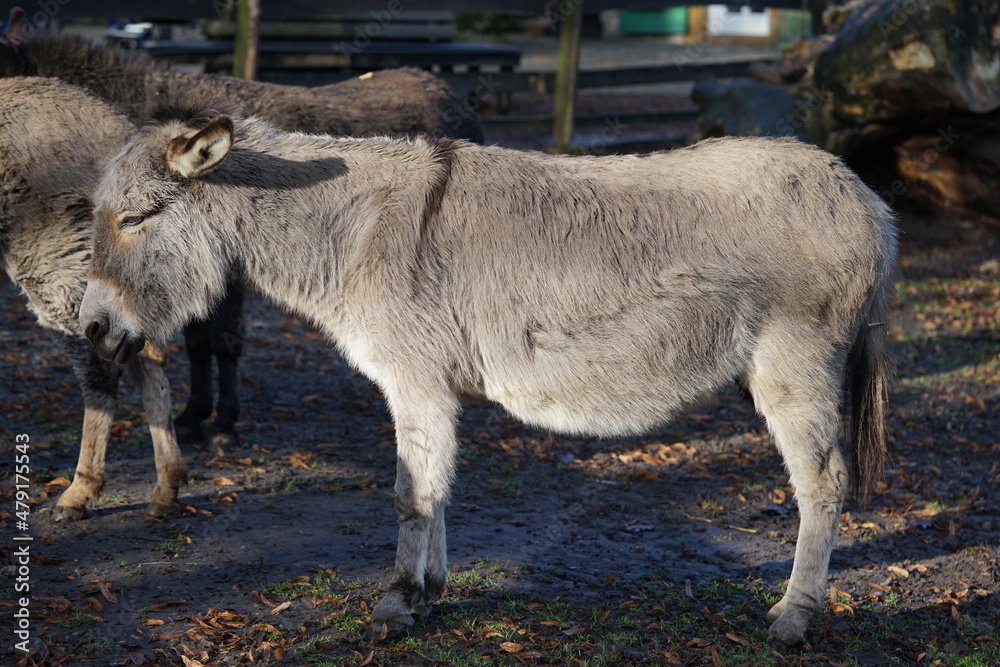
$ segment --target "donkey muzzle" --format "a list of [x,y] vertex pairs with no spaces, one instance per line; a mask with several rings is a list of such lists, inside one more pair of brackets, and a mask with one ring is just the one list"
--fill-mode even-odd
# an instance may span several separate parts
[[144,348],[145,336],[125,322],[117,308],[117,294],[106,282],[99,280],[90,280],[80,306],[79,319],[81,328],[94,347],[100,357],[120,365],[124,365]]
[[84,333],[94,346],[99,355],[106,360],[112,360],[121,367],[135,356],[144,348],[146,341],[144,336],[136,336],[126,333],[116,336],[112,334],[107,317],[99,317],[84,323]]

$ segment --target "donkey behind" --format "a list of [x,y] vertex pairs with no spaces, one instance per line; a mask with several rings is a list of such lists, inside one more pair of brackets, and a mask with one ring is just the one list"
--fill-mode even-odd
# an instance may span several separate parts
[[[238,106],[245,112],[265,116],[284,129],[350,135],[398,135],[424,133],[483,142],[483,132],[477,116],[444,81],[422,70],[411,68],[392,69],[313,89],[218,76],[187,74],[155,63],[147,54],[93,43],[76,35],[38,32],[29,25],[22,10],[16,7],[11,11],[6,36],[0,38],[0,76],[29,75],[55,77],[82,87],[114,105],[137,124],[145,121],[153,109],[166,103],[181,105],[199,104],[211,100]],[[182,441],[195,442],[203,438],[201,422],[213,413],[212,356],[217,361],[219,389],[213,440],[221,445],[236,441],[235,423],[239,414],[237,369],[243,343],[242,318],[243,288],[235,280],[227,287],[227,298],[216,308],[211,319],[190,323],[184,331],[191,363],[191,392],[185,411],[177,418],[177,432]]]
[[838,407],[845,372],[852,378],[853,450],[858,482],[868,486],[877,478],[885,452],[883,420],[888,368],[884,337],[896,257],[896,231],[890,209],[835,157],[793,140],[715,139],[669,153],[601,158],[558,157],[444,140],[341,139],[278,132],[261,119],[237,119],[209,111],[176,115],[142,129],[111,162],[96,192],[95,254],[81,311],[82,327],[103,357],[128,353],[206,314],[223,293],[226,273],[237,265],[262,293],[311,318],[384,393],[397,431],[399,540],[391,588],[373,611],[370,638],[405,629],[441,595],[447,574],[444,511],[455,469],[459,394],[492,399],[526,422],[563,432],[613,436],[639,433],[661,425],[700,397],[735,379],[751,393],[790,472],[802,518],[788,593],[770,611],[770,637],[785,645],[801,642],[808,620],[823,608],[829,558],[849,480],[846,456],[837,441]]

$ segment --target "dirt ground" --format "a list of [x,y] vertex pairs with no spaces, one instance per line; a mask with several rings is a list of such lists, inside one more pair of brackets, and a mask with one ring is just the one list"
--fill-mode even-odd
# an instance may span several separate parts
[[[190,482],[181,492],[184,512],[164,520],[147,518],[145,508],[154,480],[151,444],[136,395],[126,384],[110,449],[105,494],[82,522],[52,523],[50,509],[74,470],[83,404],[67,361],[34,322],[11,285],[0,288],[0,440],[1,606],[0,662],[12,665],[23,656],[13,650],[15,566],[13,462],[15,434],[31,435],[31,630],[37,665],[136,665],[687,664],[691,665],[848,664],[990,665],[1000,663],[996,623],[1000,615],[1000,439],[1000,232],[958,220],[905,215],[899,305],[890,332],[899,368],[888,421],[893,459],[869,508],[846,507],[831,564],[829,610],[811,627],[806,648],[782,655],[765,645],[764,609],[778,599],[790,572],[797,525],[793,493],[763,426],[733,388],[649,437],[620,440],[565,438],[526,428],[494,407],[469,402],[461,424],[461,458],[448,519],[452,579],[434,614],[403,639],[373,644],[362,639],[364,624],[391,572],[395,544],[393,432],[382,397],[310,327],[256,298],[248,304],[249,336],[242,368],[242,442],[234,449],[185,448]],[[177,402],[186,395],[186,361],[178,344],[170,347],[168,369]]]

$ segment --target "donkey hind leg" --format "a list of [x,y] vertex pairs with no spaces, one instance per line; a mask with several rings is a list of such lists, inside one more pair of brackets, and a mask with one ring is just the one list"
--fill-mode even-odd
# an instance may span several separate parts
[[171,416],[171,404],[169,384],[163,369],[164,361],[161,353],[148,342],[143,351],[128,363],[127,369],[129,377],[140,393],[149,426],[154,449],[157,479],[147,510],[150,515],[159,516],[170,514],[176,510],[178,489],[186,480],[186,472],[178,445]]
[[216,408],[216,417],[213,425],[212,444],[219,446],[235,446],[239,439],[235,426],[240,411],[238,389],[238,363],[243,350],[245,331],[243,315],[244,288],[241,283],[235,281],[228,283],[226,295],[210,322],[210,339],[211,351],[217,362],[219,374],[219,393]]
[[808,622],[823,610],[830,556],[848,483],[848,472],[843,453],[837,442],[837,427],[840,387],[839,375],[833,369],[842,369],[842,355],[831,353],[829,343],[822,354],[804,352],[802,336],[796,341],[788,339],[787,329],[780,339],[775,337],[754,355],[753,365],[747,379],[755,404],[764,417],[789,472],[800,514],[800,526],[791,576],[786,594],[768,613],[770,640],[784,646],[801,645]]
[[175,421],[177,440],[186,444],[194,444],[202,442],[205,437],[201,422],[211,416],[213,409],[213,403],[211,337],[211,323],[206,320],[190,322],[184,329],[185,344],[190,366],[191,389],[185,408]]
[[69,357],[82,389],[85,406],[80,452],[73,480],[70,486],[62,493],[57,501],[54,517],[56,521],[82,519],[86,514],[85,506],[88,499],[97,500],[100,496],[104,482],[106,448],[112,423],[120,372],[114,365],[101,359],[87,339],[58,335],[58,340]]
[[398,459],[395,489],[399,528],[399,538],[394,572],[388,592],[372,611],[372,622],[366,634],[367,639],[378,639],[397,634],[414,624],[413,615],[428,615],[432,604],[443,592],[447,574],[445,526],[444,514],[454,470],[457,445],[455,427],[458,405],[452,393],[443,391],[432,398],[425,389],[412,389],[407,394],[407,404],[389,397],[396,427]]

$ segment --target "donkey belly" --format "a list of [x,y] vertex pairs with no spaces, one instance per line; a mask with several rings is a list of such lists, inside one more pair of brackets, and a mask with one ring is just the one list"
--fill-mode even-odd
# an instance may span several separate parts
[[528,423],[564,433],[612,436],[643,433],[664,424],[692,403],[729,382],[742,371],[748,354],[728,319],[716,320],[713,332],[678,328],[676,318],[648,312],[619,321],[574,330],[533,328],[527,331],[528,349],[509,347],[502,361],[483,374],[486,397],[503,405],[511,414]]

